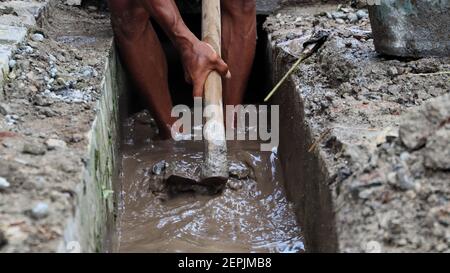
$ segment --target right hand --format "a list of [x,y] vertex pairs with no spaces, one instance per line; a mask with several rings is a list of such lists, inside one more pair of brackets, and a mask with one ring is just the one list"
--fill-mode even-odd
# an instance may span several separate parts
[[202,41],[195,39],[190,46],[184,49],[181,53],[186,80],[193,85],[193,97],[203,97],[204,85],[210,72],[217,71],[222,77],[231,78],[228,66],[214,49],[211,45]]

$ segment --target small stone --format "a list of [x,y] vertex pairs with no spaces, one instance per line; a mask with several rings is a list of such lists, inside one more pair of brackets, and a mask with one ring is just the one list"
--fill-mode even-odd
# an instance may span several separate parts
[[48,97],[43,95],[37,94],[32,98],[33,104],[37,106],[41,106],[45,107],[49,106],[53,104],[53,101],[49,98]]
[[25,46],[22,50],[26,53],[30,54],[33,53],[34,50],[33,49],[31,46]]
[[402,152],[400,155],[400,160],[406,162],[411,158],[411,154],[408,152]]
[[369,207],[365,206],[362,211],[362,215],[365,217],[367,217],[373,215],[373,210]]
[[[427,147],[433,143],[427,143],[427,139],[431,136],[440,138],[439,134],[447,134],[444,132],[440,132],[437,134],[432,134],[437,130],[450,118],[450,111],[448,105],[450,105],[450,95],[446,95],[430,100],[429,100],[417,109],[411,111],[406,114],[403,121],[400,125],[399,132],[400,139],[405,146],[411,150],[416,150],[421,148],[426,145]],[[445,130],[445,126],[441,129]],[[435,143],[441,143],[439,141]]]
[[31,143],[28,143],[24,144],[22,152],[26,154],[37,155],[44,155],[46,152],[46,148],[44,145]]
[[435,170],[439,170],[446,171],[450,170],[450,128],[444,127],[435,132],[427,141],[425,149],[424,157],[425,161],[424,163],[427,168]]
[[48,56],[49,61],[54,63],[55,61],[56,63],[57,59],[54,55],[50,54]]
[[417,195],[415,191],[413,190],[409,190],[404,194],[410,199],[415,199]]
[[64,172],[69,173],[73,173],[77,171],[78,170],[77,167],[71,160],[66,159],[64,160],[60,160],[60,162],[58,164],[59,169],[63,171]]
[[349,22],[353,23],[358,21],[358,18],[356,14],[354,13],[350,13],[347,15],[347,20],[348,18]]
[[431,58],[422,58],[424,59],[420,59],[417,61],[412,63],[412,67],[411,68],[413,73],[434,73],[439,71],[440,70],[440,66],[438,61],[435,60],[437,59]]
[[156,175],[161,175],[163,173],[167,166],[167,164],[165,160],[163,160],[153,165],[152,169],[152,173]]
[[388,219],[387,226],[391,234],[401,234],[404,229],[403,226],[403,224],[400,219],[396,218],[392,219]]
[[17,77],[15,73],[13,72],[12,72],[8,74],[8,78],[13,80]]
[[402,238],[398,240],[397,243],[398,246],[403,246],[407,245],[407,240],[404,238]]
[[372,189],[367,189],[360,191],[358,195],[359,198],[364,200],[369,199],[372,194],[373,194],[374,190]]
[[81,142],[84,138],[85,137],[81,134],[73,134],[70,138],[70,142],[73,143],[77,143]]
[[67,145],[65,141],[57,139],[49,139],[45,142],[45,146],[46,145],[48,150],[63,149],[67,147]]
[[397,138],[398,140],[399,135],[398,130],[394,129],[387,131],[385,138],[386,136],[386,141],[389,143],[391,143],[395,141]]
[[46,117],[54,117],[59,115],[59,113],[49,108],[45,107],[40,107],[38,110],[39,114],[44,115]]
[[7,115],[11,112],[10,108],[7,104],[1,103],[0,104],[0,114],[5,116]]
[[42,42],[44,39],[44,35],[43,35],[40,33],[35,33],[31,35],[31,39],[36,42]]
[[243,182],[237,179],[232,178],[230,179],[229,179],[227,184],[230,189],[236,191],[240,190],[243,186]]
[[345,22],[343,19],[339,18],[335,20],[337,21],[336,22],[339,24],[344,24]]
[[229,171],[229,175],[232,177],[239,179],[244,179],[250,176],[250,170],[246,164],[242,162],[230,162]]
[[415,184],[414,180],[410,174],[409,171],[404,168],[402,168],[398,170],[396,175],[397,181],[397,185],[400,189],[405,191],[409,190],[413,190],[415,188]]
[[41,219],[47,217],[49,212],[49,208],[48,204],[43,202],[40,202],[36,204],[31,211],[31,217],[35,219]]
[[358,18],[359,19],[363,19],[368,17],[368,13],[366,11],[362,10],[358,10],[356,13],[356,14]]
[[96,70],[92,67],[88,66],[86,66],[81,69],[80,73],[83,77],[88,78],[96,77],[98,74]]
[[70,6],[80,6],[82,2],[82,0],[66,0],[65,3]]
[[50,72],[50,76],[53,78],[55,78],[57,75],[58,71],[56,67],[52,67],[54,68],[51,68],[49,72]]
[[443,252],[448,249],[448,247],[445,243],[441,243],[436,246],[436,251],[439,252]]
[[387,73],[389,76],[393,77],[398,75],[399,73],[398,69],[394,66],[392,66],[388,68]]
[[9,114],[5,116],[6,123],[10,125],[14,124],[18,124],[17,123],[20,119],[20,117],[16,115],[9,115]]
[[143,125],[156,125],[155,122],[150,113],[148,110],[144,110],[134,115],[134,117],[135,121]]
[[342,6],[338,7],[338,10],[342,11],[346,13],[352,12],[353,10],[353,8],[351,7],[347,7]]
[[9,60],[8,64],[10,69],[13,69],[15,66],[17,62],[15,60],[11,59],[12,60]]
[[0,177],[0,191],[6,190],[6,189],[10,187],[10,183],[5,179],[6,178]]
[[336,12],[332,12],[331,14],[334,19],[343,19],[347,17],[347,16],[344,12],[334,11]]
[[66,82],[63,78],[59,77],[56,79],[56,83],[61,86],[66,86]]

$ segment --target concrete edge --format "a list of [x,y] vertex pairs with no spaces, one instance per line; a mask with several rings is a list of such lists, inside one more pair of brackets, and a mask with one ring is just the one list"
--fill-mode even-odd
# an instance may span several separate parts
[[[328,182],[330,178],[330,170],[319,148],[312,152],[308,151],[315,140],[309,123],[304,117],[304,103],[297,86],[294,76],[290,76],[273,98],[272,104],[284,105],[280,109],[280,139],[279,154],[285,178],[285,185],[289,201],[293,202],[296,215],[305,237],[305,244],[308,252],[338,252],[338,242],[335,221],[335,203],[332,197],[332,191]],[[273,40],[269,33],[269,55],[273,65],[272,72],[274,82],[282,78],[290,67],[293,57],[288,54],[278,47],[270,44]],[[294,142],[293,136],[297,138]]]
[[[96,113],[91,129],[87,134],[88,144],[85,154],[84,166],[79,178],[79,183],[76,188],[76,202],[73,208],[73,217],[64,220],[66,222],[64,231],[57,248],[56,252],[98,252],[103,250],[109,228],[114,220],[115,196],[116,191],[113,177],[115,176],[118,152],[116,145],[111,145],[119,139],[119,113],[118,100],[119,96],[125,89],[125,78],[118,57],[111,41],[110,51],[105,64],[103,77],[100,84],[101,97],[96,104]],[[56,2],[52,0],[47,0],[34,13],[26,14],[35,20],[30,24],[24,24],[23,26],[0,24],[0,102],[4,100],[3,86],[10,69],[14,64],[10,63],[11,57],[20,44],[24,42],[32,29],[41,26],[43,21],[50,13]],[[23,7],[28,2],[18,1],[10,1]],[[40,4],[36,2],[29,2],[30,6]],[[7,6],[10,2],[0,3]]]
[[88,135],[89,142],[83,174],[82,181],[77,188],[77,204],[75,213],[73,218],[68,220],[64,234],[64,238],[59,247],[57,252],[69,252],[73,251],[88,252],[99,252],[104,250],[107,237],[114,222],[115,203],[117,191],[115,180],[118,161],[118,147],[112,143],[118,143],[120,138],[119,119],[119,97],[126,90],[125,77],[115,49],[112,43],[105,66],[104,74],[101,84],[102,96],[96,106],[97,111],[96,116]]

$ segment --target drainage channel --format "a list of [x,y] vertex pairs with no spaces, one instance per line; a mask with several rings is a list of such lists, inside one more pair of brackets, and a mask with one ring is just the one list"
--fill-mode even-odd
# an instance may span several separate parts
[[[276,152],[260,152],[258,143],[254,141],[234,141],[228,143],[231,179],[222,193],[214,196],[204,196],[193,193],[170,196],[161,192],[161,180],[154,174],[162,171],[156,167],[165,161],[178,161],[193,165],[201,164],[203,143],[191,141],[183,141],[179,142],[154,140],[155,132],[150,114],[139,103],[139,99],[131,89],[121,97],[122,127],[122,138],[119,183],[118,217],[115,231],[111,235],[110,251],[117,252],[305,252],[303,235],[293,208],[286,196],[283,169]],[[246,96],[245,103],[259,103],[270,85],[271,61],[267,41],[267,35],[261,27],[266,17],[258,15],[258,43],[254,67]],[[157,30],[168,57],[170,85],[174,102],[192,105],[192,100],[189,96],[190,92],[178,91],[191,89],[183,81],[181,64],[170,44],[161,31]],[[198,33],[200,29],[199,16],[186,15],[185,20],[191,29]],[[189,95],[180,97],[181,92]]]

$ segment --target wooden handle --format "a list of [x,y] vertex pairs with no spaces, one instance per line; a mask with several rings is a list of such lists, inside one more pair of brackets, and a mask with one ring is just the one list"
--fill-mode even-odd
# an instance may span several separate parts
[[[228,177],[228,169],[226,155],[226,144],[222,97],[222,80],[220,75],[215,70],[209,74],[204,87],[204,108],[207,112],[208,108],[214,112],[211,116],[206,118],[206,122],[204,127],[205,143],[204,164],[202,178],[217,177]],[[210,44],[217,53],[221,56],[221,21],[220,0],[202,0],[202,40]]]

